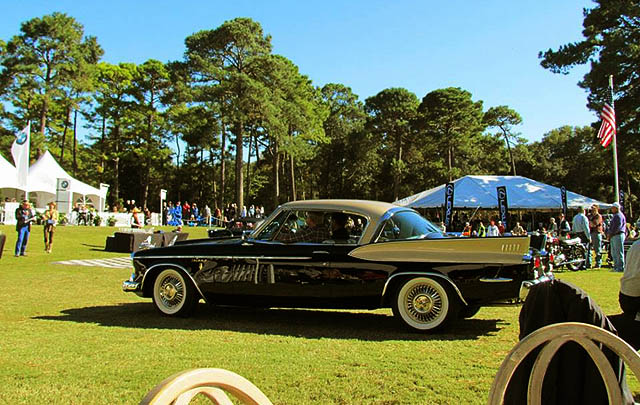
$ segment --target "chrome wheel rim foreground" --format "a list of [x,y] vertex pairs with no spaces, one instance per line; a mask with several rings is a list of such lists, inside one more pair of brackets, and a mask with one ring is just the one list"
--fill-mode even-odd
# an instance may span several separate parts
[[421,324],[430,323],[435,321],[444,313],[444,303],[441,294],[432,286],[424,284],[419,284],[410,289],[405,296],[404,302],[407,314],[412,320]]
[[169,314],[177,312],[181,308],[184,303],[186,290],[184,280],[175,272],[172,271],[165,275],[161,274],[160,278],[156,284],[156,295],[158,299],[159,306],[162,311]]

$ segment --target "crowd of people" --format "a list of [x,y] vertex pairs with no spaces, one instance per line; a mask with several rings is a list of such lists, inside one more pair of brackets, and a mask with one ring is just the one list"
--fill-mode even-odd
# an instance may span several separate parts
[[235,203],[230,203],[222,208],[216,207],[212,210],[206,203],[201,210],[195,202],[191,203],[178,201],[174,203],[170,201],[163,203],[162,216],[162,224],[172,226],[184,225],[195,226],[199,225],[229,227],[236,221],[243,218],[263,218],[266,214],[263,206],[250,205],[249,207],[245,206],[239,209]]
[[[531,223],[527,223],[528,230],[517,220],[510,231],[506,229],[502,221],[490,218],[486,227],[484,219],[469,220],[463,215],[461,221],[458,216],[454,216],[452,229],[461,229],[461,236],[474,237],[491,237],[509,235],[527,235],[528,231],[542,233],[555,237],[578,237],[589,252],[594,251],[595,262],[593,264],[589,253],[584,268],[601,267],[604,241],[608,241],[610,246],[610,256],[613,263],[613,271],[622,272],[624,268],[624,239],[638,239],[638,228],[640,224],[640,220],[635,224],[628,222],[621,209],[620,203],[612,203],[611,213],[604,216],[600,213],[598,205],[586,206],[578,210],[572,219],[565,218],[564,214],[560,214],[558,219],[550,217],[547,224],[539,223],[537,228],[533,227]],[[445,231],[444,223],[440,222],[440,227]]]

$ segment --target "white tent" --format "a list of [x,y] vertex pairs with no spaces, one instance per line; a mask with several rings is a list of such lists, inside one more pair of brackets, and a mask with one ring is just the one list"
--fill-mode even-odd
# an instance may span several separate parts
[[24,188],[17,185],[17,175],[16,168],[10,163],[4,157],[0,155],[0,195],[4,201],[4,197],[20,199],[24,196]]
[[100,201],[106,199],[106,190],[102,190],[98,189],[71,177],[57,162],[47,150],[29,169],[27,186],[30,197],[36,199],[36,206],[40,207],[44,207],[48,201],[56,200],[57,178],[69,179],[69,189],[72,194],[72,201],[75,202],[87,200],[101,210]]
[[[473,176],[469,175],[458,179],[454,181],[454,208],[462,208],[475,209],[479,207],[483,209],[498,209],[497,186],[506,186],[508,205],[509,209],[538,210],[562,210],[561,192],[560,188],[519,176]],[[445,184],[436,187],[394,202],[398,205],[415,208],[435,208],[444,206],[445,196]],[[610,208],[610,204],[604,203],[567,190],[567,208],[577,208],[597,204],[601,209]]]

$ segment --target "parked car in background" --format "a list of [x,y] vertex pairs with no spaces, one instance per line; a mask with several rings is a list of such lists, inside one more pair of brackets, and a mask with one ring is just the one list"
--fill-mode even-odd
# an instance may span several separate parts
[[534,276],[535,270],[529,247],[529,237],[455,238],[444,235],[440,229],[411,209],[381,202],[353,200],[313,200],[290,202],[279,207],[247,237],[193,240],[177,243],[173,246],[139,251],[132,255],[134,271],[130,279],[123,283],[123,289],[151,299],[161,314],[169,316],[188,316],[201,298],[210,304],[243,306],[356,309],[391,308],[395,317],[405,326],[418,331],[431,331],[444,327],[455,318],[472,316],[483,306],[517,300],[525,295],[529,286],[548,279]]

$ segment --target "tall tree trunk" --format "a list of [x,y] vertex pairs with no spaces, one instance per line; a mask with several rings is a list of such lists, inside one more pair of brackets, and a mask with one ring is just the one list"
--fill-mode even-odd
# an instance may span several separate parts
[[508,138],[507,133],[503,131],[503,132],[508,150],[508,151],[510,158],[512,169],[512,175],[514,176],[518,175],[516,173],[515,161],[513,155],[512,149],[510,145],[510,142]]
[[448,178],[450,183],[452,180],[452,171],[453,157],[453,153],[452,146],[449,145],[448,148]]
[[[332,161],[331,157],[335,156],[333,152],[333,147],[329,146],[331,150],[330,154],[326,160],[326,172],[323,177],[324,183],[323,191],[321,193],[322,197],[328,198],[330,194],[330,187],[332,175]],[[343,170],[339,170],[342,174]],[[339,168],[344,169],[344,167]]]
[[179,140],[179,136],[176,132],[175,137],[177,153],[176,162],[176,167],[179,168],[180,168],[180,162],[181,152]]
[[100,165],[101,169],[99,177],[101,183],[105,182],[104,181],[105,159],[104,161],[105,153],[105,147],[106,125],[106,117],[102,116],[101,138],[100,143],[101,152],[100,161]]
[[114,183],[112,195],[115,203],[119,203],[119,164],[120,154],[119,131],[119,125],[116,120],[114,124],[114,130],[113,128],[114,134],[115,147],[114,170]]
[[217,183],[215,173],[215,169],[214,154],[212,148],[209,148],[209,165],[214,174],[214,175],[211,176],[212,182],[212,186],[211,190],[213,198],[211,200],[213,203],[212,211],[218,203],[216,203],[217,199]]
[[244,183],[242,167],[243,163],[243,123],[239,121],[235,123],[234,132],[236,136],[236,146],[235,173],[236,178],[235,180],[236,202],[238,210],[241,210],[244,204],[244,191],[243,187]]
[[631,201],[630,202],[629,198],[631,195],[631,189],[630,182],[628,174],[626,177],[627,189],[627,201],[629,201],[625,204],[627,205],[626,209],[628,210],[628,214],[627,217],[629,218],[633,218],[633,213]]
[[219,202],[219,206],[221,210],[225,207],[224,201],[224,197],[226,184],[225,180],[226,174],[226,140],[227,140],[226,136],[225,127],[224,123],[222,123],[221,140],[221,172],[220,189]]
[[272,200],[274,210],[280,203],[280,193],[279,176],[280,154],[278,146],[277,140],[271,138],[272,148],[271,146],[272,156],[272,167],[273,187],[273,191],[272,195],[273,201]]
[[[143,208],[148,206],[149,187],[150,179],[150,172],[151,160],[152,148],[151,143],[153,124],[154,120],[153,113],[151,112],[148,117],[147,124],[146,139],[145,166],[144,180],[142,200],[142,206]],[[151,101],[150,107],[151,111],[153,110],[153,105]],[[153,90],[151,93],[151,100],[153,99]]]
[[400,170],[401,166],[400,165],[402,161],[402,151],[403,153],[401,139],[399,139],[397,143],[396,157],[396,161],[399,166],[395,168],[394,172],[393,197],[393,201],[398,200],[399,196],[399,189],[401,172]]
[[64,152],[66,141],[66,137],[68,129],[70,123],[71,107],[67,106],[65,113],[65,117],[63,133],[61,142],[60,149],[59,161],[60,165],[63,165],[64,159]]
[[249,135],[248,154],[248,158],[246,170],[246,189],[245,194],[247,197],[247,199],[249,199],[251,184],[251,169],[250,171],[251,161],[252,145],[253,135],[251,132]]
[[295,167],[293,155],[289,154],[290,171],[291,193],[291,201],[295,201],[297,198],[296,192],[295,175]]
[[77,109],[74,110],[73,132],[73,165],[72,163],[73,171],[73,176],[75,177],[77,173]]

